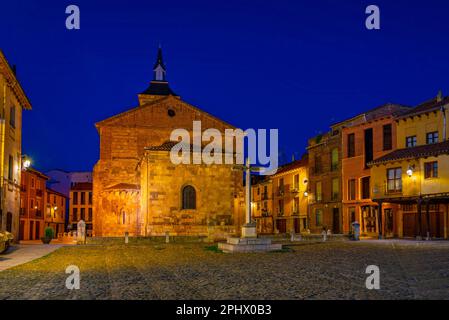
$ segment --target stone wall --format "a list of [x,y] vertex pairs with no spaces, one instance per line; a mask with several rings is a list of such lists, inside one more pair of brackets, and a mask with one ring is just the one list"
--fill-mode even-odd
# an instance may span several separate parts
[[[141,203],[142,217],[144,215],[146,235],[162,235],[168,232],[173,235],[209,236],[215,238],[223,238],[228,234],[237,233],[241,220],[241,211],[238,207],[238,202],[234,200],[242,189],[242,172],[232,170],[232,165],[185,165],[173,165],[170,160],[169,152],[163,151],[148,151],[141,165]],[[182,188],[187,185],[193,186],[196,192],[196,210],[182,210]]]

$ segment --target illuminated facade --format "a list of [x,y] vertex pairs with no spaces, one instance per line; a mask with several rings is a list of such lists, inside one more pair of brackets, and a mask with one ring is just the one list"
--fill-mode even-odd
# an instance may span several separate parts
[[274,233],[274,226],[273,203],[273,186],[271,177],[264,177],[264,178],[251,185],[252,193],[251,197],[252,201],[252,218],[256,221],[257,225],[257,230],[258,234],[270,234]]
[[308,228],[308,158],[306,154],[301,160],[294,161],[279,168],[276,174],[271,176],[273,192],[273,203],[274,229],[275,233],[289,233],[293,231],[296,233],[302,232]]
[[392,104],[386,104],[355,117],[347,121],[342,132],[343,136],[342,145],[342,166],[343,196],[342,200],[343,206],[343,230],[346,234],[350,231],[352,222],[356,221],[360,223],[360,229],[362,236],[375,237],[379,236],[380,222],[378,212],[378,203],[371,200],[371,191],[372,181],[371,172],[368,164],[373,160],[383,156],[397,148],[396,137],[396,126],[395,117],[409,110],[408,107]]
[[[440,96],[422,104],[402,115],[396,118],[398,149],[382,157],[376,159],[370,163],[373,180],[372,198],[383,208],[381,228],[382,235],[415,238],[448,238],[449,182],[449,142],[447,138],[448,126],[447,118],[449,107],[449,98]],[[387,207],[392,204],[396,206],[392,209]]]
[[19,240],[39,240],[44,235],[45,223],[45,215],[46,182],[48,177],[36,170],[29,167],[23,170],[21,174],[21,185],[20,208],[20,215]]
[[67,200],[64,194],[63,194],[51,189],[47,188],[45,193],[46,197],[45,206],[45,226],[53,229],[55,233],[55,237],[65,232],[66,218],[66,204]]
[[6,230],[12,232],[17,240],[19,236],[20,206],[20,181],[22,162],[22,109],[31,110],[31,105],[28,99],[16,77],[15,71],[8,63],[2,52],[0,50],[0,230]]
[[[203,165],[171,165],[166,142],[170,140],[170,134],[175,129],[183,128],[192,133],[194,121],[201,121],[202,129],[214,128],[223,133],[225,129],[232,129],[232,126],[186,102],[173,92],[166,81],[165,68],[160,48],[154,69],[154,76],[148,88],[138,96],[139,106],[96,124],[100,139],[100,158],[94,167],[93,176],[93,235],[98,236],[122,236],[126,233],[142,236],[163,234],[167,231],[175,234],[196,235],[209,235],[211,228],[226,226],[235,227],[237,219],[232,219],[237,209],[235,205],[235,197],[242,188],[242,173],[234,171],[230,166],[223,166],[216,170]],[[181,199],[185,196],[190,199],[188,206]],[[193,194],[197,197],[193,200]]]

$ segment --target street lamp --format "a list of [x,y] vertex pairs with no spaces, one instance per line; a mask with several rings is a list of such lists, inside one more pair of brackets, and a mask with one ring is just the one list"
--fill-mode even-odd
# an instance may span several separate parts
[[415,166],[413,165],[409,165],[409,166],[406,172],[409,177],[413,177],[411,176],[413,175]]
[[23,160],[22,164],[23,162],[23,168],[28,169],[31,165],[31,160],[26,156],[24,156],[22,162]]

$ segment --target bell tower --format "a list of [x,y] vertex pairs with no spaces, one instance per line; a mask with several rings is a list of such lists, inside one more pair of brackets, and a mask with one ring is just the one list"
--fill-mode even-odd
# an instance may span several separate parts
[[162,98],[162,97],[171,95],[179,98],[179,96],[172,91],[166,79],[166,67],[163,60],[162,48],[159,45],[156,62],[153,67],[153,79],[150,83],[149,87],[143,92],[139,94],[139,105],[143,105],[149,102]]

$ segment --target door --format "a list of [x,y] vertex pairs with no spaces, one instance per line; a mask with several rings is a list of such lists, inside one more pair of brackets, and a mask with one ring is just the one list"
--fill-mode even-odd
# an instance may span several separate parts
[[286,233],[286,220],[284,219],[279,219],[277,220],[276,221],[276,225],[277,229],[279,232],[280,233]]
[[415,222],[416,218],[416,214],[412,213],[404,213],[403,218],[403,236],[405,237],[409,237],[413,238],[417,235],[415,234],[416,228],[416,224]]
[[25,226],[25,222],[24,220],[20,220],[19,235],[19,240],[24,240]]
[[332,232],[335,234],[339,234],[340,232],[340,212],[339,208],[333,208],[333,223]]
[[38,240],[40,237],[40,222],[38,221],[36,221],[36,225],[35,236],[35,240]]
[[34,234],[33,236],[34,230],[34,221],[30,221],[29,236],[29,240],[34,240]]
[[294,221],[294,227],[295,233],[300,233],[301,231],[300,219],[299,218],[295,218]]

